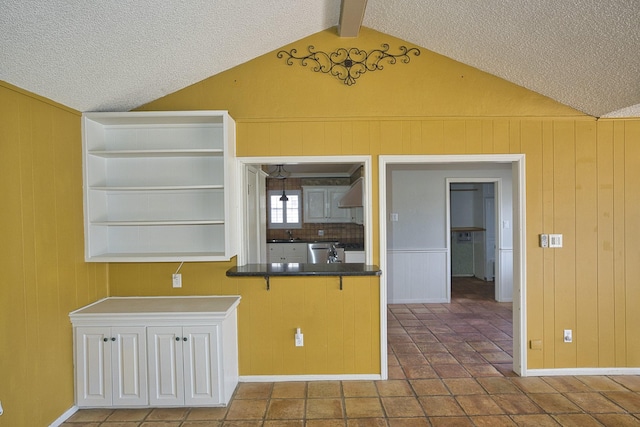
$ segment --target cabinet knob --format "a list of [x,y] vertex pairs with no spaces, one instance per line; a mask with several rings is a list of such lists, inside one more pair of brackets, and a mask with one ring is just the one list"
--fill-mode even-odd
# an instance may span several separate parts
[[116,339],[117,338],[113,337],[112,336],[111,341],[116,341]]
[[176,341],[180,341],[180,337],[176,337],[175,339]]
[[187,341],[187,337],[183,337],[183,341]]
[[105,336],[103,339],[104,342],[107,342],[108,340],[107,336],[106,338]]

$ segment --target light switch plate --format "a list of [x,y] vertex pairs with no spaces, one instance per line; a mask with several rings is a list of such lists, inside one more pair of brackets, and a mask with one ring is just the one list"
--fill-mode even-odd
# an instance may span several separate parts
[[549,237],[549,247],[552,248],[562,248],[563,246],[563,235],[561,234],[550,234]]

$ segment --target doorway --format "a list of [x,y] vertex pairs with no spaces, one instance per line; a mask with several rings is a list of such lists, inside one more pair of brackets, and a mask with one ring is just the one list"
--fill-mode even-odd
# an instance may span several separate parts
[[[495,302],[511,302],[513,298],[513,230],[510,226],[513,222],[512,181],[509,168],[505,177],[480,177],[446,178],[447,233],[448,263],[450,275],[449,288],[452,277],[475,277],[486,282],[495,281]],[[495,165],[496,175],[503,174],[498,171],[504,170],[504,165]]]
[[[391,171],[395,168],[409,170],[413,168],[444,170],[454,168],[485,170],[490,178],[491,171],[499,169],[505,170],[511,181],[511,188],[507,191],[505,187],[500,194],[510,193],[512,203],[512,221],[508,224],[512,229],[511,269],[513,280],[509,290],[513,301],[513,371],[522,376],[526,376],[526,354],[525,350],[526,328],[525,236],[524,232],[525,216],[524,155],[467,155],[419,156],[380,156],[379,174],[380,184],[380,217],[387,220],[380,221],[380,266],[383,272],[381,279],[381,294],[383,298],[387,296],[394,269],[393,249],[398,237],[388,232],[395,227],[402,229],[398,223],[406,213],[389,211],[395,201],[403,195],[393,191]],[[422,237],[439,239],[441,247],[425,250],[422,255],[425,259],[439,257],[446,259],[447,245],[443,240],[450,233],[435,231],[423,225]],[[382,364],[383,378],[387,378],[386,339],[386,309],[381,327],[383,331],[381,340],[383,347],[382,356],[384,360]],[[411,239],[421,238],[414,228],[410,228],[411,232],[405,232],[404,236],[409,244],[403,251],[412,254],[417,253],[416,248],[411,246]],[[442,203],[441,213],[445,211],[445,200],[438,201],[427,196],[429,203]],[[419,202],[421,195],[409,194],[407,198]],[[446,265],[444,277],[449,278],[450,265]],[[413,191],[418,186],[414,184],[408,188]],[[495,261],[500,265],[500,256]],[[437,213],[438,209],[432,211]]]

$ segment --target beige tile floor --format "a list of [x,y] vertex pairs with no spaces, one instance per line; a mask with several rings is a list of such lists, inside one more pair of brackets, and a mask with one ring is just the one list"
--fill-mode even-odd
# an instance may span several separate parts
[[228,427],[318,427],[335,427],[505,426],[640,426],[640,376],[533,377],[521,378],[511,372],[512,340],[511,304],[492,302],[493,285],[464,279],[454,281],[451,304],[390,305],[388,311],[389,381],[341,381],[262,383],[240,383],[228,408],[142,409],[98,409],[80,410],[63,424],[67,427],[192,427],[199,426]]

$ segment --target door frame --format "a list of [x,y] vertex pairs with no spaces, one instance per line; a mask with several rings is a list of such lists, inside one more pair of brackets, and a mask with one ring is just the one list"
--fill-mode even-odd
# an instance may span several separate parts
[[477,155],[379,155],[379,222],[380,266],[382,273],[380,280],[381,318],[381,370],[383,379],[388,379],[387,352],[387,269],[388,265],[387,254],[387,169],[388,165],[413,164],[467,164],[472,163],[489,164],[493,163],[500,164],[510,163],[512,172],[513,198],[512,210],[513,214],[513,371],[520,376],[527,376],[526,331],[526,269],[525,166],[525,154],[481,154]]

